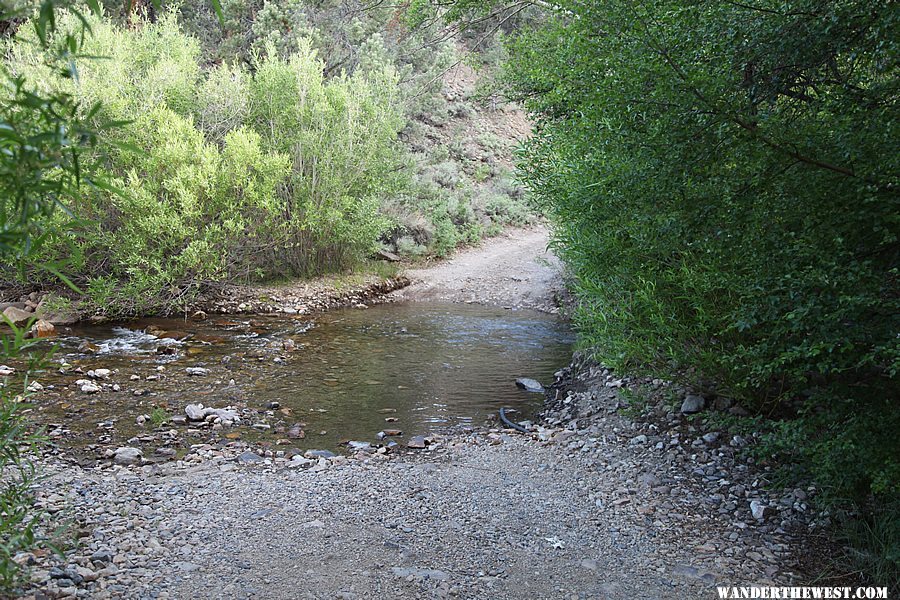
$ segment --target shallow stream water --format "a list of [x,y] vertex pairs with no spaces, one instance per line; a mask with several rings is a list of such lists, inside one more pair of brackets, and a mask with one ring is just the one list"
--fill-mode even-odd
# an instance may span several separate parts
[[[36,377],[46,388],[33,407],[62,443],[76,447],[99,443],[122,444],[144,435],[144,442],[154,442],[151,423],[139,427],[134,420],[141,415],[183,415],[186,404],[199,403],[216,408],[237,407],[242,413],[242,425],[218,432],[231,438],[278,441],[294,426],[291,444],[299,448],[337,448],[344,440],[378,441],[377,434],[384,429],[401,429],[399,440],[466,424],[479,424],[503,406],[519,410],[519,418],[532,417],[544,398],[518,390],[513,381],[520,376],[546,382],[569,360],[573,337],[567,325],[552,315],[471,305],[422,303],[377,305],[368,309],[342,309],[311,317],[271,316],[211,316],[208,320],[149,319],[121,324],[81,326],[61,330],[51,367]],[[100,393],[84,394],[74,382],[97,367],[114,371]],[[187,367],[204,367],[209,374],[189,377]],[[302,440],[296,437],[296,425],[305,432]],[[59,373],[60,363],[67,363],[66,374]],[[179,429],[166,423],[160,429]]]

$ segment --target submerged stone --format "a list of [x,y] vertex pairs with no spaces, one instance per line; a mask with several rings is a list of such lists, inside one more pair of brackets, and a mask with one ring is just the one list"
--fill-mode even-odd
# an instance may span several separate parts
[[527,378],[519,378],[515,380],[516,386],[523,390],[527,392],[534,393],[544,393],[544,388],[541,383],[533,379]]

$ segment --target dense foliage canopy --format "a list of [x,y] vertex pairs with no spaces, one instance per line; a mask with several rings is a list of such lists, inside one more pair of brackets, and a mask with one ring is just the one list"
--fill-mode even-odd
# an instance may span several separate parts
[[[896,3],[816,0],[763,0],[715,3],[672,0],[583,2],[565,0],[545,4],[548,22],[513,37],[506,72],[507,91],[527,106],[537,122],[536,134],[521,157],[525,181],[556,220],[556,245],[572,271],[580,304],[577,316],[583,340],[604,362],[633,372],[642,370],[676,378],[774,417],[773,447],[806,464],[833,495],[861,501],[872,496],[887,500],[900,491],[900,411],[895,398],[900,351],[898,163],[898,48],[900,17]],[[493,9],[495,4],[462,1],[454,4],[452,18],[466,20]]]

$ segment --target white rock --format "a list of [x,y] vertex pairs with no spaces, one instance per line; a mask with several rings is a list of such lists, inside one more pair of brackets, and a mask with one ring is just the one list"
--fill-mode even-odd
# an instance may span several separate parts
[[204,408],[202,404],[190,404],[185,407],[185,413],[188,419],[192,421],[200,421],[204,420],[208,413]]
[[189,367],[185,369],[188,375],[193,376],[205,376],[209,373],[208,369],[200,367]]
[[111,374],[111,369],[100,368],[102,369],[97,369],[91,370],[87,372],[87,376],[92,379],[108,380]]
[[750,509],[753,517],[758,520],[764,520],[766,516],[769,511],[769,507],[761,502],[757,500],[752,500],[750,503]]
[[97,393],[101,391],[101,387],[95,383],[87,380],[80,380],[75,383],[80,386],[80,388],[83,393],[90,394]]
[[113,460],[116,464],[123,465],[139,465],[142,461],[142,452],[140,449],[132,447],[120,447],[114,452]]

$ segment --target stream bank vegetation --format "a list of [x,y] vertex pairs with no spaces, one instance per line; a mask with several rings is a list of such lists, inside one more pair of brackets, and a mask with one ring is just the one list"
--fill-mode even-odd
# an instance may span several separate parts
[[[313,276],[356,268],[382,248],[406,257],[443,256],[452,249],[535,218],[513,176],[510,158],[515,139],[504,134],[503,124],[514,108],[481,106],[474,90],[447,87],[447,70],[471,52],[464,45],[440,37],[437,23],[410,21],[402,10],[359,3],[227,1],[220,24],[210,3],[189,0],[180,4],[149,5],[124,12],[118,3],[100,7],[94,16],[60,11],[49,44],[86,25],[88,33],[67,77],[51,66],[32,21],[18,22],[4,36],[3,70],[24,80],[26,88],[72,97],[79,107],[74,116],[101,131],[94,146],[80,158],[93,177],[63,209],[35,216],[30,227],[40,231],[41,245],[21,263],[9,256],[1,275],[6,288],[22,293],[59,282],[43,274],[49,264],[81,293],[63,291],[49,300],[56,312],[102,313],[111,317],[183,311],[205,286]],[[486,53],[466,61],[491,66],[498,59]]]
[[[76,200],[84,185],[93,182],[88,162],[82,156],[96,146],[99,133],[115,125],[102,121],[86,122],[97,113],[92,106],[82,106],[74,96],[60,89],[52,90],[36,86],[23,73],[10,70],[5,63],[0,67],[3,95],[0,104],[0,260],[21,275],[30,267],[32,273],[70,283],[52,261],[37,263],[33,258],[41,253],[48,231],[40,223]],[[17,358],[24,367],[19,372],[5,365],[0,366],[0,541],[0,596],[13,595],[26,578],[24,555],[36,550],[56,551],[54,526],[45,519],[46,513],[35,504],[34,487],[41,475],[34,461],[45,441],[41,431],[27,418],[27,396],[41,389],[39,384],[30,380],[31,373],[46,364],[46,352],[33,351],[34,340],[25,339],[29,324],[19,328],[3,314],[8,333],[1,336],[0,357],[6,361]],[[80,52],[86,29],[77,26],[63,33],[56,29],[57,5],[49,0],[33,15],[29,7],[3,4],[0,32],[8,32],[30,18],[34,33],[34,46],[42,51],[43,67],[60,79],[72,79],[78,74],[71,59]],[[83,13],[73,8],[72,15],[85,18]]]
[[[537,124],[521,158],[521,177],[555,222],[555,246],[572,272],[579,305],[576,316],[583,346],[616,370],[678,380],[706,395],[736,401],[753,415],[743,424],[764,434],[764,457],[795,469],[789,476],[817,483],[822,501],[848,520],[846,531],[857,544],[837,565],[843,572],[863,570],[879,584],[900,585],[900,436],[900,407],[897,403],[900,314],[898,282],[898,175],[898,50],[900,11],[895,3],[819,0],[768,0],[701,3],[676,0],[586,2],[561,0],[543,3],[545,20],[536,27],[523,27],[509,38],[503,79],[508,96],[523,103]],[[504,4],[462,0],[453,4],[449,18],[469,22]]]

